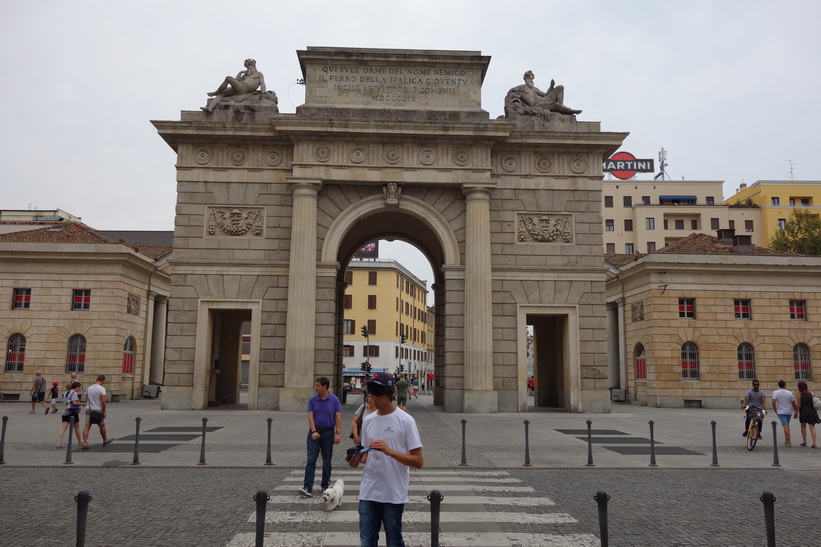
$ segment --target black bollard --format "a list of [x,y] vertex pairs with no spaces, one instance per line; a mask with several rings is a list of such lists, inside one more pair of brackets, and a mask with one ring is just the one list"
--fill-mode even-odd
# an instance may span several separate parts
[[651,457],[649,466],[653,467],[657,466],[656,462],[654,444],[654,421],[650,419],[649,423],[650,431],[650,457]]
[[267,420],[268,429],[267,427],[267,452],[265,465],[273,465],[272,460],[272,425],[273,419],[269,417]]
[[63,464],[73,464],[72,459],[72,437],[74,433],[74,428],[75,416],[73,415],[69,417],[68,436],[68,441],[66,445],[66,458]]
[[592,447],[592,429],[591,431],[592,424],[592,420],[587,420],[587,426],[588,448],[588,459],[587,466],[594,466],[593,460]]
[[775,496],[770,492],[764,491],[760,499],[764,505],[765,520],[767,540],[767,547],[775,547],[776,544],[775,539],[774,512],[774,504],[776,500]]
[[524,466],[531,466],[529,446],[529,420],[524,420],[525,432],[525,459]]
[[600,531],[601,547],[608,547],[609,543],[608,532],[607,509],[607,504],[610,499],[610,497],[605,491],[599,490],[594,498],[598,505],[598,511],[600,527]]
[[3,416],[2,421],[2,432],[0,435],[0,465],[5,464],[4,455],[4,449],[6,433],[6,429],[8,420],[8,416]]
[[439,490],[432,490],[430,494],[426,497],[431,504],[431,547],[440,547],[439,539],[440,529],[440,521],[441,503],[444,498],[443,497]]
[[462,428],[462,452],[460,466],[467,466],[466,451],[466,420],[462,418],[461,422]]
[[85,544],[85,540],[88,510],[88,505],[92,498],[88,491],[80,491],[75,498],[77,505],[76,541],[76,547],[83,547]]
[[773,437],[772,435],[773,443],[773,462],[772,467],[781,467],[779,460],[778,452],[777,431],[777,421],[771,421],[772,425]]
[[203,422],[202,431],[202,436],[201,451],[200,460],[198,465],[206,465],[205,456],[205,450],[206,430],[206,426],[208,419],[206,418],[202,418],[202,424]]
[[139,458],[139,437],[141,418],[136,416],[135,420],[136,424],[135,439],[133,459],[130,465],[140,465]]
[[716,422],[711,420],[712,438],[712,443],[713,455],[711,467],[719,467],[718,460],[717,452],[716,435]]
[[256,547],[263,547],[264,541],[264,535],[266,512],[266,505],[270,498],[266,490],[259,490],[253,498],[256,502]]

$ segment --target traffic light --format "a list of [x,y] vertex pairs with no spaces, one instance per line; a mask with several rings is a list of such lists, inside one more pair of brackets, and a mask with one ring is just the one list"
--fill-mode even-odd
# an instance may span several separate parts
[[361,332],[362,336],[367,338],[368,336],[368,331],[366,326],[362,326],[361,328]]
[[404,372],[404,364],[400,364],[399,367],[399,369],[400,373]]
[[366,363],[366,370],[369,375],[371,372],[371,365],[370,363]]
[[362,362],[361,365],[361,369],[362,371],[366,371],[367,370],[366,368],[367,362]]
[[405,343],[407,339],[407,335],[405,334],[401,334],[400,337],[400,343],[403,344]]

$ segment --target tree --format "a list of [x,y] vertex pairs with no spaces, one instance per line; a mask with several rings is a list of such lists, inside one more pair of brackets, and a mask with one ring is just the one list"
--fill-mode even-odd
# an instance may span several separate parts
[[770,242],[770,247],[774,249],[807,255],[821,255],[821,221],[818,216],[813,214],[806,210],[795,209],[791,217],[787,222],[785,228],[777,231]]

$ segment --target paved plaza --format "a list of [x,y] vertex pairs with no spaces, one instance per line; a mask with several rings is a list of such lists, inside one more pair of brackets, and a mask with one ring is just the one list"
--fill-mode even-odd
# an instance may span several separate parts
[[[685,545],[726,546],[766,545],[762,491],[774,493],[777,545],[810,545],[817,536],[818,526],[813,494],[821,485],[821,453],[801,446],[798,425],[793,428],[793,448],[784,448],[779,425],[779,467],[775,467],[769,415],[764,438],[754,452],[747,452],[740,434],[743,427],[741,411],[694,409],[660,409],[616,404],[611,414],[572,414],[539,410],[524,414],[449,414],[432,407],[430,395],[409,402],[424,442],[425,468],[412,472],[410,497],[404,520],[408,545],[430,545],[430,504],[426,497],[434,488],[443,494],[440,543],[445,546],[600,546],[596,491],[607,491],[610,545],[663,546]],[[0,415],[9,417],[0,476],[3,545],[41,545],[74,544],[76,516],[74,497],[81,489],[91,492],[86,545],[255,545],[255,492],[265,490],[271,498],[267,505],[265,546],[350,546],[358,544],[356,502],[359,472],[344,465],[344,448],[351,444],[347,434],[355,408],[352,400],[345,406],[343,443],[334,453],[335,476],[346,480],[346,495],[341,508],[327,514],[320,499],[299,498],[305,455],[306,419],[304,413],[249,411],[224,407],[202,411],[161,411],[157,400],[112,403],[106,425],[115,442],[104,447],[93,429],[90,450],[72,449],[71,464],[66,464],[66,450],[54,449],[59,415],[29,414],[29,404],[0,403]],[[135,418],[140,417],[139,465],[133,465]],[[711,420],[716,420],[718,468],[713,466]],[[529,420],[530,467],[525,466],[524,420]],[[649,421],[653,419],[656,467],[651,467]],[[593,466],[588,466],[587,420],[591,420]],[[271,465],[266,465],[268,418],[272,433]],[[462,419],[466,429],[465,461],[462,466]],[[201,418],[207,418],[204,452]]]

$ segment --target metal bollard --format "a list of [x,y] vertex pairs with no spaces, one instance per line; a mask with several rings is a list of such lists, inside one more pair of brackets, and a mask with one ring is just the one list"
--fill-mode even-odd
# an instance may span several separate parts
[[598,511],[600,527],[600,531],[601,547],[608,547],[609,543],[607,513],[607,504],[611,497],[604,491],[598,490],[594,498],[598,505]]
[[266,514],[266,505],[270,498],[266,490],[259,490],[253,498],[256,502],[256,547],[263,547],[264,541],[264,534]]
[[201,449],[200,460],[198,465],[206,465],[205,456],[205,452],[206,430],[206,426],[208,419],[206,418],[202,418],[203,427],[202,428],[202,438]]
[[272,460],[272,425],[273,419],[269,417],[267,420],[268,429],[267,430],[267,452],[265,465],[273,465]]
[[588,459],[587,466],[594,466],[593,460],[592,447],[592,429],[591,431],[592,421],[587,419],[587,426],[588,448]]
[[75,416],[71,415],[69,419],[68,434],[68,441],[66,445],[66,458],[63,464],[73,464],[72,459],[72,437],[74,433],[74,428]]
[[650,457],[651,457],[649,466],[653,467],[657,467],[655,455],[654,440],[654,421],[650,419],[649,423],[650,431]]
[[88,505],[92,498],[88,491],[80,491],[75,498],[77,505],[76,541],[76,547],[84,547],[88,512]]
[[529,446],[529,420],[524,420],[525,432],[525,459],[524,466],[531,466]]
[[432,490],[430,494],[426,497],[431,504],[431,547],[440,547],[439,539],[440,531],[440,521],[441,503],[444,498],[439,490]]
[[466,451],[466,420],[462,418],[461,422],[462,428],[462,452],[460,466],[467,466]]
[[773,443],[773,462],[772,467],[781,467],[779,460],[778,453],[777,430],[777,421],[771,421],[772,425],[773,437],[772,435]]
[[775,539],[774,512],[774,504],[776,500],[775,496],[770,492],[764,491],[760,499],[764,505],[765,520],[767,540],[767,547],[775,547],[776,544]]
[[716,433],[716,422],[711,420],[712,438],[712,448],[713,454],[711,467],[719,467],[718,460],[717,452]]
[[141,418],[136,416],[135,420],[136,424],[135,439],[133,459],[130,465],[140,465],[139,458],[139,437]]
[[2,432],[0,435],[0,465],[5,464],[4,455],[4,449],[6,433],[6,429],[8,420],[8,416],[3,416],[2,421]]

